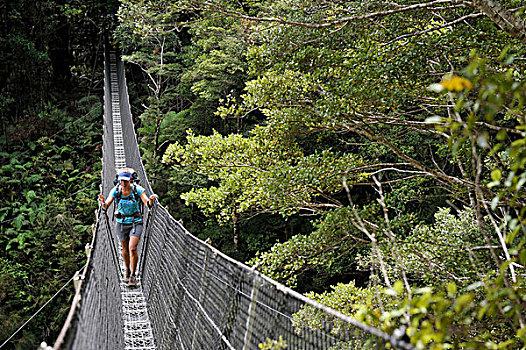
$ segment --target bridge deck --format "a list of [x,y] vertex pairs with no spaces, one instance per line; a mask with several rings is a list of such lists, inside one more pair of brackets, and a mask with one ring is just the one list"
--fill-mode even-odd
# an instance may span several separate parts
[[[140,276],[137,276],[137,288],[130,288],[121,279],[121,292],[125,350],[156,350],[151,324],[149,319],[146,300],[143,294]],[[119,84],[117,70],[117,54],[114,52],[110,52],[110,68],[111,104],[112,108],[111,112],[112,118],[114,149],[115,168],[118,169],[126,167],[126,159],[123,138],[120,104],[119,89]],[[121,277],[125,271],[124,263],[121,254],[120,257]]]

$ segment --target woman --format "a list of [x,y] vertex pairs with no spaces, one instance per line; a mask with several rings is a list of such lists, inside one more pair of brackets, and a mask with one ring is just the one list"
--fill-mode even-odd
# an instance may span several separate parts
[[137,248],[143,229],[143,222],[139,202],[140,200],[149,207],[153,206],[153,201],[158,197],[154,193],[148,198],[143,187],[133,183],[133,174],[136,172],[130,168],[125,168],[118,171],[118,183],[111,191],[107,199],[101,194],[99,194],[99,200],[103,209],[106,210],[115,200],[117,204],[115,212],[116,222],[116,231],[122,247],[122,256],[126,270],[124,280],[130,286],[136,286],[137,284],[135,273],[138,261],[138,252]]

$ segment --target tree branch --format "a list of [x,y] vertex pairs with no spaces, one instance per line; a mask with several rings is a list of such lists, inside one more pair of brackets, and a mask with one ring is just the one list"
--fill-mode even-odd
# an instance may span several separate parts
[[473,6],[483,12],[498,26],[504,31],[525,45],[526,45],[526,22],[518,17],[514,16],[512,12],[501,5],[498,1],[488,0],[473,0]]
[[[287,20],[282,18],[249,16],[237,11],[226,9],[219,5],[211,2],[205,1],[194,0],[189,2],[197,5],[193,10],[202,10],[207,11],[207,6],[217,12],[235,17],[257,22],[269,22],[315,29],[321,29],[337,25],[348,22],[362,20],[384,17],[395,14],[421,9],[435,7],[433,6],[444,4],[453,4],[456,6],[460,5],[470,6],[469,2],[461,0],[437,0],[424,3],[419,3],[391,10],[344,17],[334,20],[317,23],[309,23]],[[444,7],[442,8],[434,8],[434,10],[442,9],[447,11],[450,7]],[[204,8],[200,6],[206,6]]]

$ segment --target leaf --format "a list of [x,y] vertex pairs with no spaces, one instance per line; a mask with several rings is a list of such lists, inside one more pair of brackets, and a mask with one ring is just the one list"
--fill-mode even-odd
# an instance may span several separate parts
[[484,284],[482,281],[478,281],[478,282],[473,283],[469,285],[466,289],[468,291],[476,290],[477,289],[485,285]]
[[467,294],[465,294],[460,296],[455,300],[454,307],[455,311],[458,312],[462,311],[465,307],[473,301],[474,297],[475,296],[471,293]]
[[501,199],[497,196],[496,196],[492,199],[491,204],[492,211],[493,210],[495,210],[499,204],[500,200]]
[[521,265],[526,265],[526,249],[522,249],[520,252],[520,260],[519,260]]
[[445,87],[441,84],[436,83],[434,84],[429,85],[427,89],[430,91],[439,93],[445,90]]
[[37,195],[35,191],[31,190],[29,191],[27,191],[25,196],[27,201],[28,202],[32,202],[36,197],[37,199]]
[[487,135],[483,134],[482,134],[477,137],[477,141],[478,145],[482,148],[489,148],[489,144],[487,140]]
[[441,87],[442,86],[449,91],[455,91],[459,92],[467,89],[471,89],[473,86],[472,82],[468,79],[454,75],[449,78],[443,79],[440,83]]
[[18,230],[20,230],[22,227],[25,216],[26,215],[18,215],[13,222],[13,226]]
[[396,291],[398,295],[400,295],[402,294],[404,290],[404,286],[402,281],[398,280],[398,282],[397,280],[393,286],[393,287]]
[[498,169],[494,169],[491,173],[491,179],[496,182],[500,181],[502,177],[502,174],[500,170]]
[[455,283],[453,282],[449,282],[447,285],[447,289],[448,293],[452,296],[456,294],[457,292],[457,287]]
[[443,118],[439,116],[432,116],[434,117],[430,117],[426,118],[425,122],[428,123],[438,123],[442,122]]

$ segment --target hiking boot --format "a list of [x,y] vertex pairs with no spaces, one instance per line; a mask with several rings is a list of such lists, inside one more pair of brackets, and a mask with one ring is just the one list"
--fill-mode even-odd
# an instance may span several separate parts
[[131,275],[129,279],[128,286],[131,287],[136,287],[137,285],[137,281],[135,276],[133,275]]
[[131,274],[131,271],[130,270],[126,270],[124,278],[123,277],[123,282],[125,283],[129,283]]

